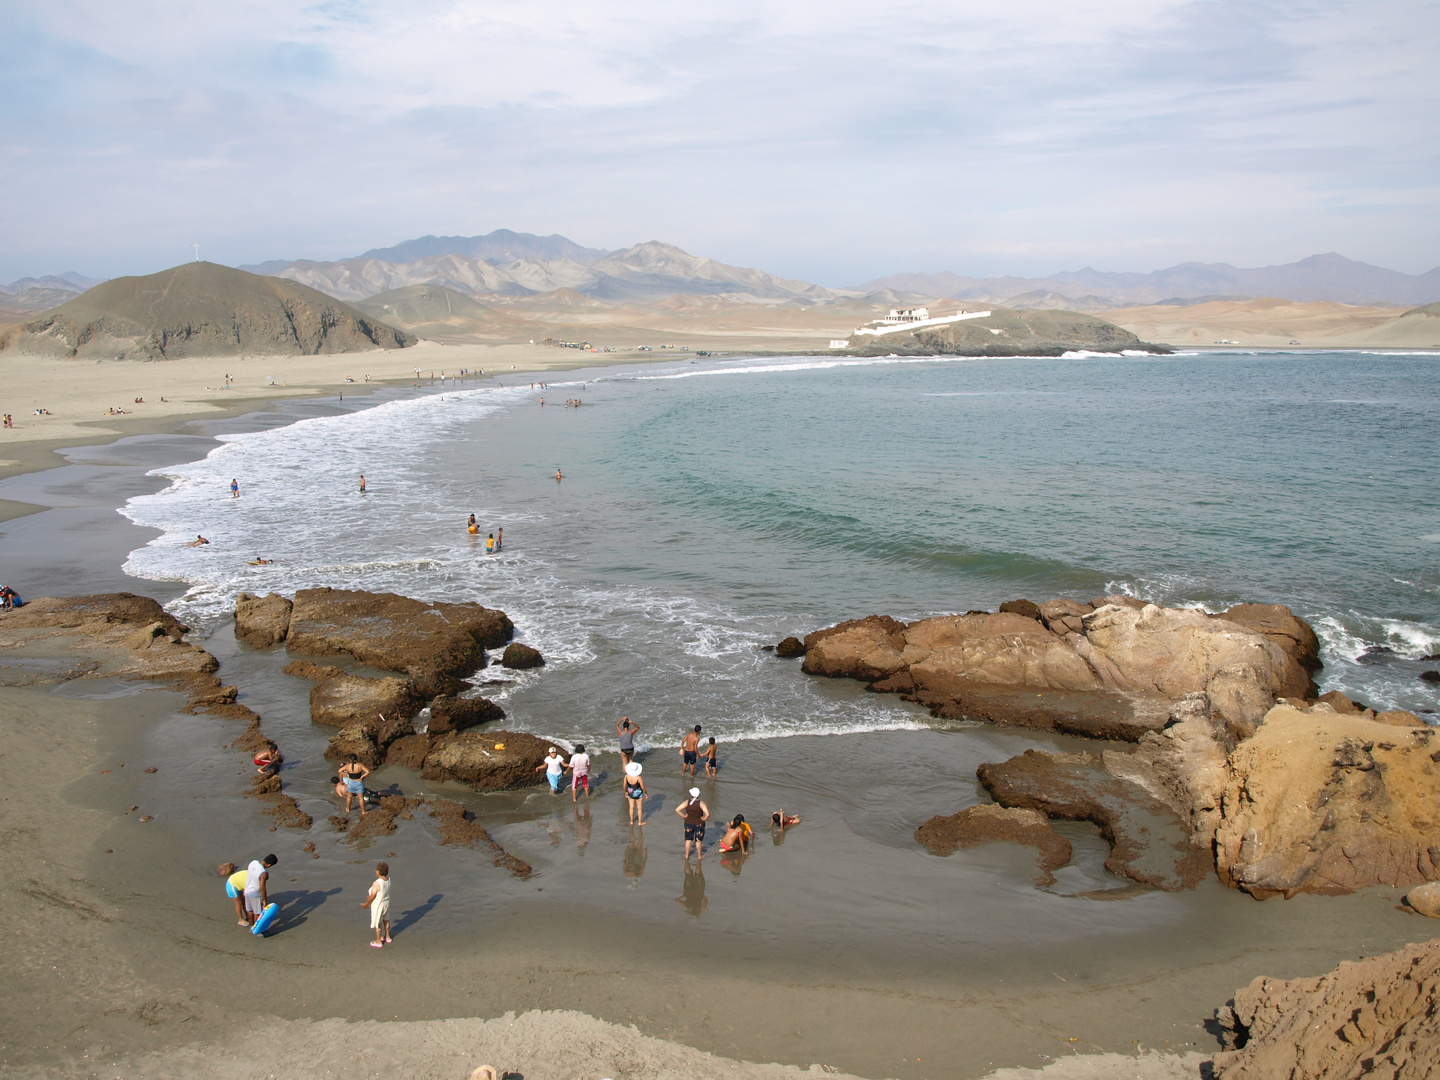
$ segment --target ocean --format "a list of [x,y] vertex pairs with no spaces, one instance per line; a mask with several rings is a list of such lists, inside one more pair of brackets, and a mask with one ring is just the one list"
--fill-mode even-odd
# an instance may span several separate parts
[[[1435,710],[1440,688],[1419,678],[1440,646],[1440,498],[1433,447],[1440,397],[1431,354],[1234,352],[1161,357],[1085,355],[1064,359],[681,359],[644,367],[567,373],[542,384],[453,383],[358,411],[230,437],[201,461],[159,470],[169,487],[128,501],[124,515],[163,534],[128,557],[128,574],[189,585],[174,609],[201,630],[224,624],[238,590],[286,592],[318,585],[394,591],[427,599],[473,600],[504,609],[549,663],[493,691],[518,721],[579,740],[611,737],[619,714],[643,719],[645,738],[670,743],[697,721],[729,740],[916,727],[926,719],[891,697],[839,700],[759,646],[874,611],[903,619],[994,606],[1007,599],[1124,594],[1215,611],[1240,601],[1283,602],[1312,623],[1324,642],[1321,684],[1374,706]],[[503,527],[503,553],[486,555],[484,536]],[[481,522],[479,538],[464,530],[470,512]],[[198,532],[213,544],[187,547]]]

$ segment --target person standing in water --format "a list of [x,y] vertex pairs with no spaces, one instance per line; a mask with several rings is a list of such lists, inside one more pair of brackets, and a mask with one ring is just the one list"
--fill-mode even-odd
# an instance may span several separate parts
[[625,777],[624,787],[629,814],[629,823],[644,826],[643,814],[644,800],[648,795],[642,776],[643,768],[640,763],[631,761],[624,766]]
[[239,491],[238,478],[232,478],[230,489],[232,494],[232,498],[239,498]]
[[693,732],[689,733],[684,737],[680,751],[682,758],[682,776],[689,774],[692,778],[696,775],[697,753],[700,735],[702,729],[700,725],[695,725]]
[[712,779],[716,777],[717,771],[717,747],[715,738],[713,736],[708,739],[708,746],[704,752],[705,768],[707,777]]
[[703,861],[703,844],[705,829],[705,824],[709,817],[709,809],[700,797],[700,790],[692,787],[689,791],[689,800],[676,807],[676,813],[684,819],[685,857],[688,863],[692,842],[699,858]]
[[478,534],[478,523],[475,514],[471,512],[467,524],[467,531],[471,534]]
[[616,723],[616,728],[619,739],[619,751],[622,757],[622,763],[627,766],[633,761],[635,753],[634,736],[638,729],[638,725],[633,724],[627,717]]
[[349,814],[352,797],[358,799],[361,816],[365,816],[366,812],[365,805],[364,780],[369,774],[369,769],[359,762],[356,754],[349,754],[347,763],[339,770],[346,789],[346,813]]
[[503,544],[503,526],[497,530],[495,548],[496,553],[502,550]]
[[366,481],[365,476],[361,473],[359,480],[359,491],[362,495],[366,493]]
[[486,547],[487,554],[493,554],[496,546],[495,535],[492,533],[487,536]]
[[557,466],[557,468],[554,479],[558,482],[564,479],[563,474]]

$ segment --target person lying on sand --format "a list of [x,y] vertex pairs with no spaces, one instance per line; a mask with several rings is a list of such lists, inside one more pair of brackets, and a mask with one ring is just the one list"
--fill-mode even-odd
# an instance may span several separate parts
[[781,809],[771,814],[771,821],[772,827],[778,827],[782,829],[786,827],[799,824],[801,820],[799,816],[793,815],[788,815]]
[[210,541],[198,533],[196,540],[191,542],[189,546],[193,547],[197,547],[210,544]]

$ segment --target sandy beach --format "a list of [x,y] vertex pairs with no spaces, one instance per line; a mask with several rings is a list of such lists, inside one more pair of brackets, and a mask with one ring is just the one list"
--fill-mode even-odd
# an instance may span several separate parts
[[[0,973],[16,991],[3,997],[1,1065],[11,1076],[122,1076],[249,1075],[461,1077],[483,1062],[533,1078],[851,1075],[1068,1080],[1193,1077],[1216,1044],[1204,1025],[1214,1009],[1257,974],[1307,974],[1426,935],[1391,891],[1258,904],[1208,881],[1163,919],[1116,901],[1093,901],[1135,931],[1098,948],[1068,931],[1066,902],[1029,887],[1028,853],[1001,844],[983,850],[998,879],[995,893],[954,892],[949,907],[907,910],[904,895],[943,893],[947,860],[876,853],[863,837],[879,828],[849,798],[875,769],[952,756],[957,733],[926,730],[832,737],[823,757],[842,790],[829,795],[799,780],[812,754],[803,739],[760,740],[737,751],[723,798],[749,806],[808,797],[815,813],[776,858],[749,863],[742,896],[738,870],[707,858],[702,881],[681,870],[669,806],[654,826],[633,897],[625,876],[598,892],[584,858],[632,866],[633,847],[613,783],[583,816],[538,794],[493,798],[487,818],[498,839],[537,861],[537,878],[518,882],[469,854],[441,849],[420,820],[368,845],[352,845],[324,823],[334,809],[324,791],[295,787],[317,824],[307,833],[276,832],[241,793],[251,769],[232,722],[180,713],[183,697],[139,683],[61,678],[72,653],[10,649],[0,661],[0,757],[26,785],[0,798],[0,912],[13,931]],[[181,586],[126,578],[118,561],[147,534],[113,512],[127,496],[163,486],[147,469],[205,455],[214,434],[338,411],[346,374],[358,379],[353,394],[412,392],[413,374],[384,368],[424,354],[413,351],[307,359],[285,388],[218,399],[201,373],[171,414],[122,418],[109,432],[77,419],[129,381],[171,370],[160,364],[101,367],[108,383],[54,413],[93,445],[65,458],[51,452],[64,437],[7,431],[14,502],[55,508],[6,523],[6,573],[38,595],[129,589],[169,600]],[[285,651],[252,651],[223,629],[203,641],[221,667],[313,781],[323,769],[302,683],[281,673]],[[212,864],[260,848],[277,851],[285,931],[261,943],[238,931]],[[388,857],[407,874],[396,948],[372,955],[358,903],[376,857]],[[1030,747],[1076,749],[1077,739],[966,729],[990,761]],[[947,773],[909,794],[900,816],[935,805],[956,778]],[[981,945],[984,927],[1025,911],[1028,935]],[[1105,844],[1077,827],[1077,862],[1096,874]],[[273,372],[257,361],[214,363],[253,385]],[[61,364],[25,384],[31,393],[63,393]],[[936,934],[971,943],[963,953],[935,952]],[[619,760],[605,747],[598,760],[613,775]],[[845,882],[840,899],[812,883]],[[397,769],[380,782],[416,783]],[[655,783],[677,786],[662,763]],[[572,357],[544,349],[557,369]]]

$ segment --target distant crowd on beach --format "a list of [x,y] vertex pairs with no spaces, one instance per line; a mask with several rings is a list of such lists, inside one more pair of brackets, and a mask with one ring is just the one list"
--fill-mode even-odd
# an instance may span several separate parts
[[[268,895],[269,873],[279,860],[272,853],[240,870],[235,863],[223,863],[218,871],[226,881],[226,895],[233,899],[238,923],[261,937],[278,914]],[[645,804],[650,797],[643,764],[637,760],[636,740],[641,726],[624,716],[615,725],[623,771],[623,790],[631,828],[645,826]],[[592,796],[592,760],[583,743],[577,743],[568,757],[552,744],[536,771],[545,773],[551,795],[558,796],[568,773],[572,798],[577,807],[582,790],[588,803]],[[688,889],[692,850],[698,867],[704,856],[706,831],[712,815],[699,786],[692,786],[674,812],[681,818]],[[343,798],[346,816],[356,804],[362,817],[367,814],[367,803],[378,803],[381,793],[365,786],[372,771],[353,753],[330,780],[336,799]],[[680,775],[695,780],[703,767],[707,780],[716,780],[721,763],[715,737],[704,738],[702,725],[697,725],[679,742]],[[378,949],[392,943],[388,916],[391,892],[390,866],[385,862],[376,863],[374,881],[361,906],[369,910],[374,938],[370,945]],[[735,814],[725,825],[717,846],[722,855],[748,855],[753,849],[755,830],[744,814]],[[277,750],[264,750],[253,759],[260,777],[276,775],[284,759]],[[800,817],[781,808],[770,813],[769,828],[776,834],[801,823]]]

